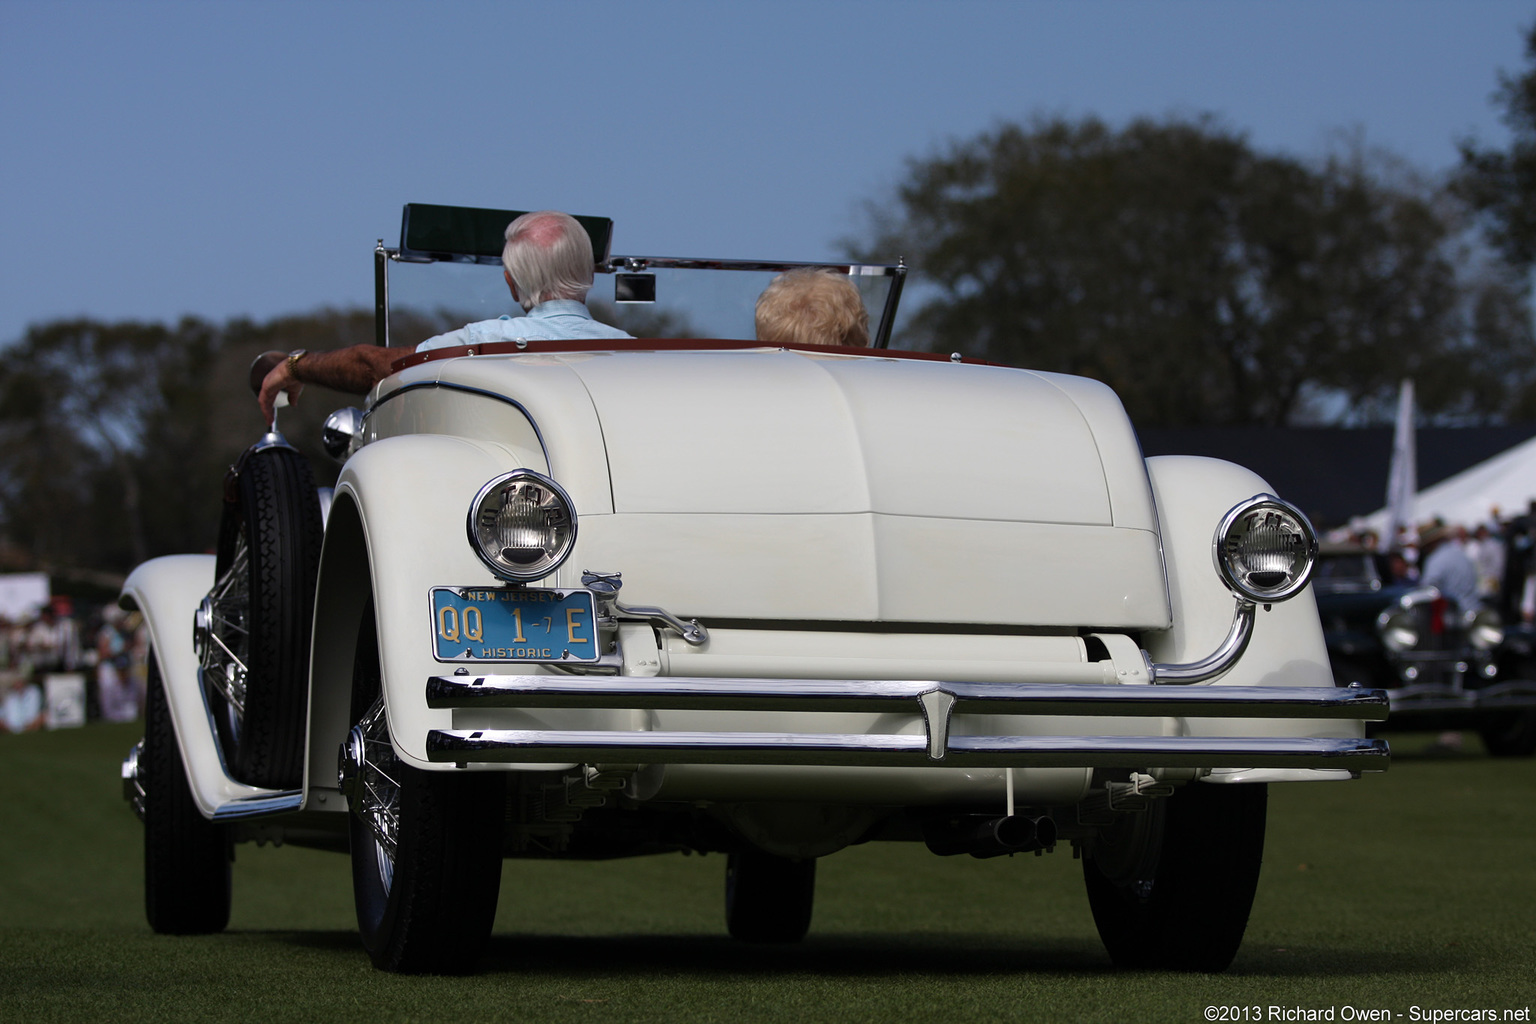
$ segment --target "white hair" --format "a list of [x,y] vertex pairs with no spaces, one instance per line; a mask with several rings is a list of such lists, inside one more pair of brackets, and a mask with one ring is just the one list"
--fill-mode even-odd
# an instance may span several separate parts
[[502,263],[516,286],[520,303],[526,311],[541,303],[554,299],[584,301],[593,281],[594,259],[590,238],[585,229],[573,217],[558,211],[548,210],[526,213],[512,221],[506,229]]

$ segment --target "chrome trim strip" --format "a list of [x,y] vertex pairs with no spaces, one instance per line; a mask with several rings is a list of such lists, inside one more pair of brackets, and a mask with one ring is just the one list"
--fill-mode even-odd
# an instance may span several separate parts
[[304,799],[303,790],[272,791],[268,794],[241,798],[224,803],[215,812],[211,820],[218,822],[265,816],[301,810]]
[[778,261],[645,256],[613,256],[600,262],[594,268],[597,273],[609,273],[621,271],[643,271],[649,269],[690,269],[779,272],[807,268],[839,272],[854,276],[904,277],[906,272],[904,264],[884,264],[833,262]]
[[1228,671],[1243,654],[1251,639],[1256,610],[1254,604],[1240,598],[1237,603],[1233,621],[1228,634],[1219,647],[1210,655],[1196,662],[1179,664],[1149,664],[1152,684],[1184,685],[1202,682],[1218,677]]
[[430,762],[616,762],[789,765],[1028,767],[1341,767],[1356,771],[1385,769],[1390,758],[1383,740],[1289,738],[954,736],[942,757],[932,757],[927,736],[911,734],[831,734],[505,730],[431,730],[426,739]]
[[[675,710],[844,712],[935,714],[943,710],[929,694],[948,695],[954,713],[1152,717],[1304,718],[1380,721],[1388,711],[1387,691],[1332,687],[1206,687],[1187,689],[1071,683],[1009,683],[918,680],[847,680],[660,677],[573,677],[542,675],[485,675],[477,676],[431,676],[426,683],[428,708],[600,708]],[[1059,668],[1097,668],[1111,663],[1100,662]]]

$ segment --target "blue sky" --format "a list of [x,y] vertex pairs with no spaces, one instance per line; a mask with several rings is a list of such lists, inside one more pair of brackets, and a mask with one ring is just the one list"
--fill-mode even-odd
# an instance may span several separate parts
[[274,315],[370,302],[372,241],[397,238],[400,205],[410,201],[521,208],[551,207],[615,217],[615,252],[817,260],[838,254],[838,240],[860,230],[862,203],[889,195],[907,160],[1005,121],[1040,113],[1125,118],[1212,112],[1263,148],[1316,157],[1348,129],[1432,172],[1453,167],[1459,137],[1506,140],[1489,100],[1500,70],[1522,69],[1522,29],[1536,20],[1536,4],[1497,0],[1075,3],[751,2],[307,2],[0,0],[0,345],[21,336],[28,324],[66,316],[153,319]]

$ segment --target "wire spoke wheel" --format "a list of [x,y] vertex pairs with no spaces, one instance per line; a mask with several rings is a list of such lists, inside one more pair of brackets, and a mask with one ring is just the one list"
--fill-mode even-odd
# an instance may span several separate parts
[[370,603],[363,612],[355,651],[351,708],[354,724],[341,751],[342,786],[348,797],[354,897],[362,942],[376,968],[405,973],[462,973],[472,970],[493,926],[501,876],[501,828],[505,794],[500,773],[424,771],[401,761],[392,745],[382,688],[374,610]]
[[392,887],[398,844],[400,788],[400,763],[388,738],[383,701],[380,696],[358,724],[361,757],[356,788],[357,798],[353,811],[371,835],[372,852],[384,893]]
[[199,611],[198,652],[203,682],[210,709],[216,709],[214,716],[222,747],[226,752],[238,748],[245,711],[246,689],[249,673],[249,548],[243,522],[235,541],[229,566],[220,576]]

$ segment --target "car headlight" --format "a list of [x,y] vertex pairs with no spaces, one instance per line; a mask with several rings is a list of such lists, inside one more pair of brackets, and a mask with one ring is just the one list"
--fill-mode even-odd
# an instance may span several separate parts
[[1483,651],[1491,651],[1503,643],[1505,635],[1500,618],[1496,612],[1489,609],[1481,609],[1468,616],[1467,628],[1469,640],[1473,647]]
[[496,477],[478,491],[468,513],[468,534],[472,547],[494,574],[507,580],[527,583],[549,575],[565,561],[573,547],[577,529],[576,515],[568,495],[553,480],[530,470],[520,469]]
[[1315,533],[1306,517],[1292,505],[1268,494],[1260,494],[1235,506],[1223,517],[1214,537],[1213,552],[1217,569],[1225,585],[1237,595],[1255,603],[1271,603],[1289,599],[1307,585],[1317,556],[1318,544]]
[[1377,620],[1377,628],[1383,644],[1388,649],[1394,652],[1402,652],[1414,650],[1419,646],[1421,635],[1417,618],[1412,608],[1398,605],[1381,612]]

